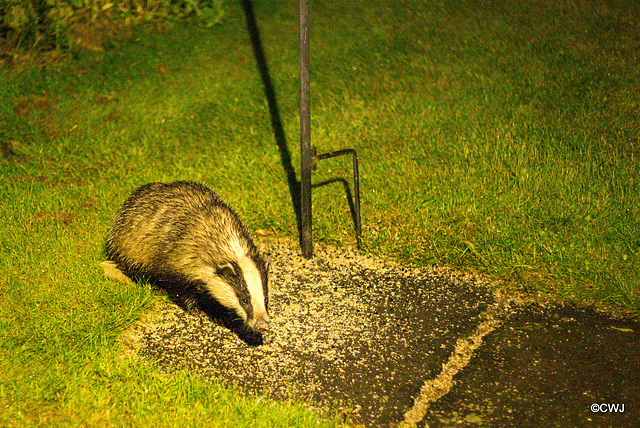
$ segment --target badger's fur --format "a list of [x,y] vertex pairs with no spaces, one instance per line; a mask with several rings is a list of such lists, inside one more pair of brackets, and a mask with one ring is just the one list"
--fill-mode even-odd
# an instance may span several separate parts
[[251,331],[261,332],[266,330],[269,322],[268,307],[268,267],[237,215],[220,197],[204,185],[196,182],[180,181],[172,183],[149,183],[135,190],[119,209],[108,235],[105,250],[108,260],[101,264],[106,275],[114,280],[125,281],[145,279],[153,282],[173,293],[187,307],[202,304],[203,299],[214,299],[220,305],[236,314]]

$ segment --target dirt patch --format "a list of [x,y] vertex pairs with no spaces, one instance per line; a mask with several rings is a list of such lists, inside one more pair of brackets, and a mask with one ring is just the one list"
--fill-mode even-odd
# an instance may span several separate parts
[[22,117],[27,117],[33,114],[50,114],[56,107],[57,103],[51,96],[42,96],[31,95],[19,98],[15,106],[15,110],[18,115]]
[[272,241],[261,245],[271,262],[271,330],[265,336],[263,346],[250,347],[228,330],[218,325],[202,313],[188,313],[169,303],[160,310],[154,321],[135,325],[127,335],[129,347],[142,356],[153,358],[168,369],[175,365],[192,367],[208,378],[224,380],[248,392],[270,391],[272,397],[279,398],[294,395],[305,400],[319,410],[346,409],[353,420],[371,426],[388,426],[402,421],[404,413],[411,409],[425,381],[434,378],[455,349],[458,338],[469,336],[481,322],[483,312],[495,302],[494,295],[474,277],[457,275],[447,271],[424,271],[393,266],[355,252],[316,246],[313,260],[303,260],[297,247],[289,243]]
[[72,212],[68,211],[38,211],[32,215],[29,221],[29,225],[34,225],[52,220],[61,224],[68,225],[73,222],[76,218],[76,214]]
[[0,139],[0,153],[3,159],[13,160],[18,161],[23,161],[27,159],[26,155],[22,153],[22,149],[23,145],[21,142],[15,140],[1,141]]
[[48,139],[55,139],[64,134],[70,132],[58,119],[59,111],[58,101],[48,94],[47,94],[38,96],[32,95],[22,97],[16,100],[14,110],[17,115],[25,119],[30,126],[37,128],[44,137]]

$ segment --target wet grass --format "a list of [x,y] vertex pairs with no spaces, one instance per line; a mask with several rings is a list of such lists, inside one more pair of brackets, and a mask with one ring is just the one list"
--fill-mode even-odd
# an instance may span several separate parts
[[[634,5],[596,0],[575,2],[410,2],[400,8],[393,2],[312,2],[312,74],[313,142],[320,152],[349,147],[359,150],[364,228],[363,250],[420,266],[439,264],[477,270],[527,289],[547,291],[567,298],[603,302],[625,311],[639,312],[640,273],[638,81],[638,10]],[[74,59],[38,68],[0,69],[0,231],[0,412],[2,425],[157,425],[316,426],[317,417],[294,403],[277,404],[273,409],[218,385],[206,384],[184,372],[162,374],[151,364],[120,359],[116,337],[159,298],[144,288],[131,289],[103,280],[96,265],[102,260],[102,242],[114,210],[130,191],[142,183],[189,178],[206,182],[235,207],[250,228],[295,238],[298,229],[287,180],[288,167],[298,169],[296,2],[263,2],[254,6],[275,99],[268,102],[240,5],[233,3],[223,25],[207,30],[182,24],[161,35],[141,29],[130,42],[103,52],[77,52]],[[340,182],[314,188],[314,239],[349,247],[355,244],[344,187]],[[349,159],[324,160],[314,178],[315,183],[350,177]],[[273,121],[274,106],[281,121]]]

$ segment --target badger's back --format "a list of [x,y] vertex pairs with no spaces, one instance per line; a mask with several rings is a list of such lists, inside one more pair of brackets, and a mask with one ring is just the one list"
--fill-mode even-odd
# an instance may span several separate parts
[[144,278],[164,284],[187,294],[206,292],[224,306],[235,311],[251,327],[265,327],[268,320],[267,312],[268,294],[266,264],[253,243],[246,229],[233,210],[217,195],[203,184],[184,181],[171,183],[150,183],[135,190],[119,209],[107,238],[105,255],[127,276],[134,279]]
[[178,275],[183,272],[182,268],[194,268],[197,262],[195,255],[199,258],[207,257],[213,260],[231,259],[238,256],[234,250],[250,252],[252,244],[244,227],[235,214],[215,193],[200,183],[188,182],[151,183],[138,188],[122,205],[119,209],[107,239],[106,252],[108,258],[115,261],[132,274],[156,277],[162,274],[169,275]]

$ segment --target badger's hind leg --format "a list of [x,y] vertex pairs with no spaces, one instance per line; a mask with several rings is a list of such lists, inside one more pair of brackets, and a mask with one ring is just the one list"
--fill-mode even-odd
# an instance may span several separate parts
[[127,276],[118,268],[116,263],[112,261],[105,261],[100,263],[100,267],[104,270],[104,275],[110,279],[127,284],[134,284],[132,280]]

